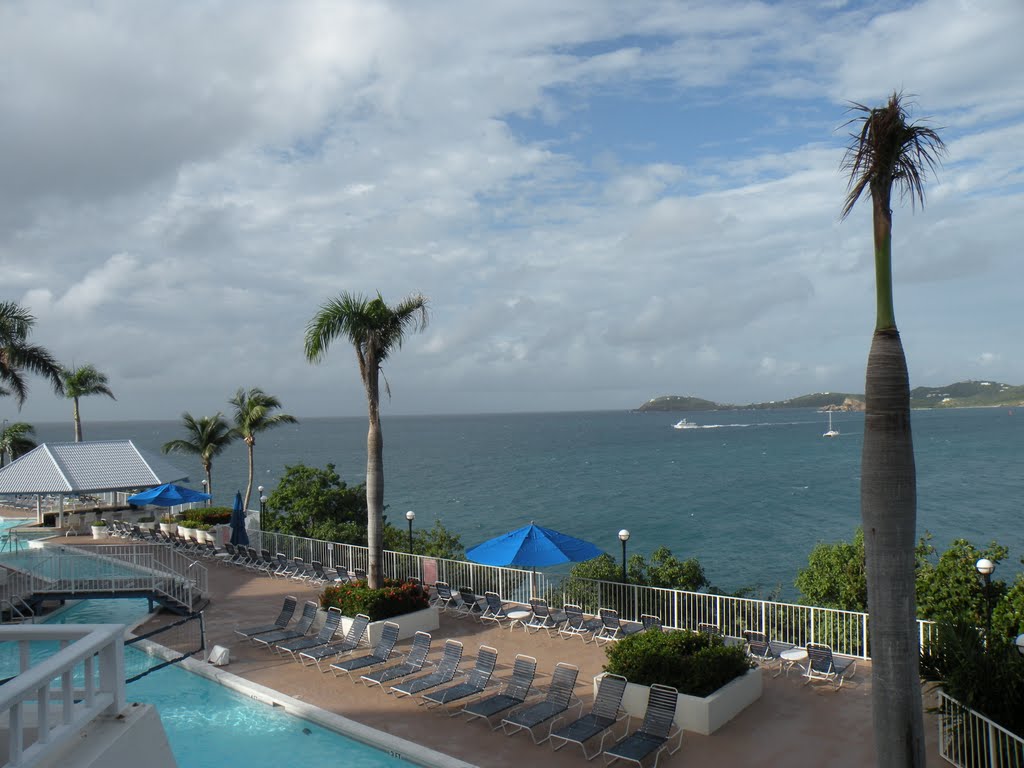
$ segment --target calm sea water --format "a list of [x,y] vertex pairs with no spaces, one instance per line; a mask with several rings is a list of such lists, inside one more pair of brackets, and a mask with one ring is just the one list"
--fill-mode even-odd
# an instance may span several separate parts
[[[826,414],[788,410],[685,414],[699,429],[674,430],[675,414],[614,412],[418,417],[384,417],[385,495],[389,518],[403,527],[405,510],[415,510],[417,528],[441,519],[469,546],[532,521],[589,540],[619,558],[618,530],[630,529],[629,552],[648,553],[663,543],[679,557],[698,557],[713,583],[727,589],[758,584],[766,591],[780,585],[784,596],[793,597],[792,581],[815,542],[849,539],[859,522],[859,472],[863,425],[862,414],[834,414],[841,437],[825,440]],[[981,545],[995,539],[1012,549],[1004,575],[1018,571],[1023,550],[1021,457],[1024,438],[1024,410],[969,409],[913,412],[919,491],[918,532],[931,531],[940,549],[959,536]],[[346,482],[361,483],[365,474],[366,420],[360,418],[322,419],[278,428],[259,436],[255,453],[257,483],[273,489],[287,464],[322,466],[332,461]],[[88,439],[133,439],[140,446],[157,452],[164,442],[183,436],[178,422],[84,422]],[[245,447],[239,442],[214,461],[213,480],[216,503],[228,504],[246,480]],[[36,424],[39,442],[69,440],[71,425]],[[188,473],[197,489],[203,474],[198,462],[178,454],[170,459]]]

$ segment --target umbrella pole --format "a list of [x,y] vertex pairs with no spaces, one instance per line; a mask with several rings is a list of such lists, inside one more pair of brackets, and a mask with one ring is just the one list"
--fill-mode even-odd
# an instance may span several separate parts
[[531,573],[531,579],[530,586],[531,584],[530,597],[537,597],[536,590],[536,567],[534,566]]

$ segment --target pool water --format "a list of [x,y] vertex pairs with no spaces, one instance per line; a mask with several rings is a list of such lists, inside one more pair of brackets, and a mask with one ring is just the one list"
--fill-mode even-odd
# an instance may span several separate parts
[[[251,699],[217,684],[172,665],[127,685],[128,701],[149,703],[156,706],[179,768],[223,768],[228,765],[249,768],[279,768],[290,765],[339,765],[348,768],[383,768],[410,764],[386,753]],[[83,601],[51,618],[54,623],[116,623],[133,624],[147,614],[147,601],[134,599]],[[125,654],[143,654],[128,647]]]

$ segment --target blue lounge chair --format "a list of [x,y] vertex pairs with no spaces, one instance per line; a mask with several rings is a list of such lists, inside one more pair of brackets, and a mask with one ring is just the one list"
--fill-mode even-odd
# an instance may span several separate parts
[[323,626],[316,635],[295,638],[274,643],[272,648],[280,654],[288,653],[294,661],[297,654],[303,651],[317,648],[329,644],[340,626],[342,615],[338,608],[330,607],[327,612]]
[[263,633],[253,637],[255,643],[270,647],[277,643],[305,636],[310,630],[317,616],[318,604],[314,601],[306,601],[300,618],[291,629],[283,629],[268,633]]
[[[515,659],[512,676],[499,693],[478,700],[469,704],[461,712],[469,716],[468,721],[478,717],[483,718],[490,726],[490,718],[495,716],[523,703],[529,694],[536,674],[537,659],[520,653]],[[492,726],[492,731],[502,726],[498,725]]]
[[814,680],[824,680],[832,683],[835,690],[839,690],[847,677],[852,677],[856,670],[857,659],[852,657],[845,657],[835,656],[831,648],[827,645],[812,643],[808,643],[806,647],[808,658],[807,667],[804,673],[805,678],[805,685]]
[[708,635],[714,637],[723,637],[723,632],[717,624],[703,623],[698,623],[697,628],[697,633]]
[[399,698],[403,696],[412,696],[434,687],[451,682],[457,673],[463,655],[463,645],[460,641],[448,639],[445,644],[442,656],[434,671],[424,676],[408,680],[391,687],[389,692]]
[[458,609],[460,603],[447,582],[437,581],[434,587],[435,592],[429,603],[438,607],[441,612],[450,612],[455,613]]
[[528,633],[531,630],[538,631],[542,629],[550,636],[552,630],[557,630],[561,624],[565,621],[565,616],[561,614],[556,614],[552,612],[546,600],[534,597],[529,600],[532,614],[524,624],[524,628]]
[[641,765],[644,760],[654,753],[654,762],[651,768],[656,768],[662,752],[667,748],[673,736],[678,736],[678,744],[667,753],[672,756],[682,745],[683,731],[675,725],[674,720],[678,697],[678,692],[676,688],[654,684],[650,689],[647,708],[642,725],[638,730],[621,740],[604,752],[607,766],[618,760],[623,760]]
[[490,591],[484,593],[485,606],[480,616],[481,622],[488,621],[494,621],[499,627],[503,626],[503,622],[510,621],[506,611],[506,607],[501,598],[496,592]]
[[563,637],[580,637],[585,644],[593,637],[595,632],[602,626],[600,620],[586,617],[581,606],[574,604],[566,603],[563,610],[567,620],[558,628],[558,634]]
[[326,671],[320,666],[322,661],[353,652],[359,646],[363,639],[370,621],[369,616],[362,614],[357,614],[353,619],[344,639],[339,642],[325,644],[303,650],[299,656],[299,661],[305,666],[309,666],[315,663],[319,671]]
[[742,632],[746,645],[747,655],[760,666],[767,668],[776,666],[780,669],[774,676],[781,674],[783,661],[779,655],[782,649],[778,647],[770,641],[765,633],[749,630]]
[[460,617],[465,616],[472,618],[479,618],[484,611],[480,604],[480,599],[473,590],[467,587],[461,587],[458,589],[459,597],[459,603],[456,610],[456,615]]
[[361,676],[359,681],[368,686],[376,685],[382,687],[384,683],[414,674],[422,670],[427,661],[427,656],[429,652],[432,639],[429,633],[418,631],[414,637],[412,646],[404,661],[398,664],[372,671]]
[[[574,690],[578,674],[578,667],[560,661],[556,666],[547,695],[544,700],[532,705],[526,705],[512,712],[501,721],[502,728],[506,735],[511,735],[521,730],[527,730],[535,744],[540,744],[547,740],[556,725],[562,720],[562,716],[573,706],[583,704],[575,697]],[[547,733],[542,738],[538,739],[536,730],[549,723]]]
[[662,620],[659,616],[648,614],[641,614],[641,623],[644,631],[654,631],[659,632],[663,631],[663,624]]
[[[613,726],[625,718],[626,724],[624,731],[628,731],[629,717],[621,709],[622,700],[627,684],[626,678],[618,675],[606,674],[601,680],[591,711],[550,735],[553,751],[557,751],[571,742],[580,745],[586,760],[591,760],[603,751],[605,739],[611,734]],[[587,754],[586,742],[601,735],[601,742],[592,756]]]
[[[484,692],[489,684],[496,665],[498,652],[495,648],[487,646],[480,646],[474,667],[464,681],[443,689],[424,694],[420,702],[427,706],[442,706],[447,709],[452,702],[460,702],[472,696],[478,695]],[[450,710],[448,715],[453,716]]]
[[595,634],[595,642],[597,643],[617,641],[625,636],[618,611],[606,608],[599,608],[599,619],[602,625]]
[[342,671],[352,680],[352,672],[361,670],[384,663],[390,660],[394,652],[394,648],[397,642],[400,629],[399,625],[393,622],[385,622],[382,628],[382,633],[380,639],[371,653],[363,656],[347,659],[331,664],[330,668],[337,678]]
[[293,596],[286,596],[278,616],[275,620],[273,624],[256,626],[240,629],[236,629],[235,633],[246,639],[251,640],[257,635],[275,631],[282,630],[289,624],[294,616],[297,605],[297,598]]

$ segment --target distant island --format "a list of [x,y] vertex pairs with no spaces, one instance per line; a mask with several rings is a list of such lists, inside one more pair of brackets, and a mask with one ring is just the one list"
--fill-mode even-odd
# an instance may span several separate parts
[[[863,394],[824,392],[804,395],[785,400],[745,404],[723,404],[697,397],[672,395],[653,398],[634,410],[641,412],[711,411],[765,409],[813,408],[826,411],[863,411],[865,407]],[[911,408],[930,408],[995,407],[999,406],[1024,407],[1024,386],[987,381],[964,381],[941,387],[917,387],[911,390]]]

